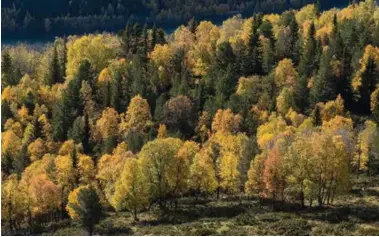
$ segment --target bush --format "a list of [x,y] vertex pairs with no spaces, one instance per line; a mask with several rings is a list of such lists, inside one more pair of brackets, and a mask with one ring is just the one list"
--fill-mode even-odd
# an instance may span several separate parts
[[263,233],[261,234],[280,235],[290,235],[292,236],[299,235],[301,236],[310,235],[311,231],[311,227],[306,220],[297,218],[298,219],[286,219],[275,222],[265,226],[262,226],[262,231],[264,228],[267,233]]
[[323,225],[316,228],[314,228],[314,232],[313,230],[312,235],[352,235],[352,233],[356,228],[354,223],[344,221],[339,224],[321,224]]
[[131,229],[125,225],[116,225],[113,219],[107,219],[103,221],[95,227],[95,233],[99,234],[100,235],[124,235],[133,235],[133,233],[132,229]]
[[251,213],[245,213],[238,215],[235,219],[235,223],[238,225],[242,226],[247,225],[256,225],[258,222],[255,216]]

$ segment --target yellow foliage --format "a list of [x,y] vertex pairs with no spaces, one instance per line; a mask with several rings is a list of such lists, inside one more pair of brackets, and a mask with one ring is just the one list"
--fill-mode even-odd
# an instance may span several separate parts
[[165,124],[160,124],[158,129],[158,133],[157,138],[166,138],[167,136],[167,129]]
[[78,213],[72,208],[71,207],[70,205],[74,204],[78,204],[78,195],[80,191],[81,190],[89,187],[87,186],[79,186],[79,187],[70,192],[69,196],[68,197],[68,203],[66,207],[66,209],[68,212],[69,216],[73,219],[78,219],[80,217]]
[[173,52],[171,48],[168,44],[163,44],[165,45],[156,44],[158,45],[155,45],[154,49],[150,54],[150,58],[154,61],[157,66],[158,67],[162,67],[167,68],[170,60],[173,54]]
[[86,155],[82,155],[82,153],[79,157],[78,168],[78,172],[80,176],[80,183],[83,184],[89,184],[94,181],[95,175],[96,175],[95,170],[95,166],[93,161],[92,158]]
[[109,34],[101,34],[95,35],[92,34],[79,37],[70,37],[70,38],[67,44],[68,49],[67,52],[67,68],[66,70],[67,78],[70,79],[75,75],[82,60],[88,59],[95,71],[98,72],[104,68],[108,66],[110,60],[116,58],[118,51],[120,47],[120,42],[117,36]]
[[212,131],[216,132],[227,133],[234,133],[238,132],[241,119],[240,115],[234,115],[232,111],[230,109],[224,110],[219,109],[216,114],[213,120],[212,125]]
[[101,118],[96,121],[96,125],[97,131],[100,135],[103,140],[105,140],[109,137],[118,135],[119,125],[119,115],[115,109],[111,108],[108,107],[103,110]]
[[106,82],[110,82],[112,79],[112,77],[109,69],[108,68],[104,68],[100,73],[98,78],[97,80],[98,84],[100,84]]
[[360,67],[359,71],[357,71],[352,81],[352,86],[355,91],[359,90],[362,85],[362,75],[365,73],[366,69],[369,59],[373,59],[375,62],[377,67],[376,70],[379,71],[379,48],[375,47],[374,47],[371,45],[367,45],[364,52],[363,56],[360,61]]
[[238,193],[240,190],[241,185],[240,181],[240,173],[238,169],[239,163],[239,157],[234,155],[233,153],[227,152],[220,158],[220,175],[221,179],[220,186],[226,191],[233,194],[234,193]]
[[323,108],[322,113],[322,117],[323,121],[328,121],[338,115],[343,116],[344,116],[344,101],[341,96],[342,95],[338,95],[336,99],[337,100],[327,102]]
[[178,48],[185,49],[183,50],[187,51],[193,47],[195,43],[195,35],[186,27],[182,25],[176,29],[173,35],[174,36],[174,40],[173,45]]
[[308,5],[299,10],[295,15],[297,21],[299,25],[303,25],[305,21],[313,21],[317,18],[317,14],[315,5],[313,4],[309,4],[311,5]]
[[76,171],[74,170],[72,158],[68,155],[60,155],[55,158],[54,163],[55,161],[56,172],[56,176],[57,182],[59,186],[67,191],[72,189],[73,185],[74,186]]
[[286,58],[280,61],[275,69],[275,82],[278,88],[280,89],[284,87],[294,87],[296,84],[298,80],[299,75],[298,74],[291,59]]
[[29,145],[27,149],[28,149],[28,153],[30,154],[30,158],[33,163],[35,161],[41,159],[46,152],[46,148],[44,142],[41,138],[38,138],[30,144]]
[[138,162],[136,158],[131,158],[126,160],[124,167],[119,178],[116,183],[115,192],[112,202],[112,204],[117,211],[125,209],[133,213],[136,218],[137,211],[143,209],[148,205],[149,199],[147,181],[143,171],[142,172],[141,166]]
[[213,161],[210,155],[204,150],[203,150],[196,154],[193,162],[190,168],[191,176],[190,182],[192,189],[208,193],[214,192],[218,188],[218,183],[216,177],[216,173]]
[[30,121],[31,117],[29,114],[29,112],[25,105],[24,105],[18,110],[17,114],[18,120],[19,118],[20,123],[25,125]]
[[60,204],[61,196],[60,190],[53,182],[49,180],[45,173],[40,175],[36,176],[30,181],[28,189],[29,198],[31,202],[31,210],[33,215],[43,214],[47,214],[51,212],[60,208]]
[[72,140],[68,140],[63,143],[60,148],[58,154],[59,152],[59,155],[63,156],[71,154],[72,151],[75,145],[74,140],[70,139]]
[[272,114],[269,119],[269,121],[262,125],[258,127],[257,134],[257,141],[259,146],[263,149],[267,146],[268,146],[272,139],[280,133],[286,130],[287,126],[287,125],[284,119],[280,116],[277,117],[275,114]]
[[228,19],[224,21],[220,29],[220,36],[217,42],[218,44],[229,41],[234,38],[236,38],[234,39],[240,38],[242,26],[243,26],[243,21],[240,16],[232,16],[234,17]]
[[2,139],[1,150],[3,156],[6,152],[8,152],[12,155],[15,156],[21,148],[22,142],[21,138],[16,135],[13,130],[8,130],[2,133],[1,141]]
[[131,129],[133,129],[140,132],[143,132],[152,125],[152,117],[150,111],[150,107],[146,99],[144,99],[139,95],[135,95],[137,96],[133,97],[129,105],[125,116],[121,116],[122,121],[120,127],[121,131],[123,132],[127,132]]

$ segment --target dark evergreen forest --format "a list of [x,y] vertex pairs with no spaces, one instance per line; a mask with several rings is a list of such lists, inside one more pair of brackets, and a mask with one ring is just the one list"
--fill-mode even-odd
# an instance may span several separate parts
[[[142,24],[146,23],[151,26],[155,24],[164,28],[175,28],[180,24],[185,23],[193,17],[199,20],[206,19],[215,22],[219,22],[234,14],[239,13],[245,16],[250,16],[253,12],[278,13],[291,8],[297,9],[307,4],[317,2],[313,0],[194,0],[74,0],[39,0],[35,1],[27,0],[5,0],[1,2],[2,20],[2,25],[1,27],[4,38],[40,37],[43,35],[60,36],[74,34],[92,33],[98,31],[109,31],[114,32],[123,28],[127,22],[138,22]],[[321,0],[320,3],[323,9],[327,9],[334,7],[346,6],[349,0]]]

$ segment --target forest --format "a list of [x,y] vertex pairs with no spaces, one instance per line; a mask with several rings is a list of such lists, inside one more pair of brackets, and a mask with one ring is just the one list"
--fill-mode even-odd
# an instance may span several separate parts
[[3,47],[1,65],[1,231],[3,235],[297,235],[377,235],[379,230],[379,8],[375,0],[367,0],[339,9],[321,10],[319,4],[310,4],[300,9],[268,14],[257,13],[247,19],[237,15],[226,20],[219,26],[207,21],[192,19],[169,35],[159,28],[129,22],[119,34],[105,33],[59,37],[40,51],[22,44]]
[[[316,0],[195,0],[84,0],[36,0],[32,1],[28,0],[4,0],[1,4],[1,17],[2,21],[1,26],[3,37],[12,38],[38,38],[42,35],[47,36],[59,36],[107,31],[115,32],[124,28],[126,22],[139,22],[141,25],[146,23],[151,26],[156,25],[160,27],[175,28],[180,24],[185,23],[193,17],[204,19],[212,19],[218,22],[234,14],[239,13],[246,15],[250,15],[254,12],[281,12],[290,8],[299,8],[309,3],[314,3]],[[323,8],[330,8],[334,6],[346,6],[348,0],[321,0]]]

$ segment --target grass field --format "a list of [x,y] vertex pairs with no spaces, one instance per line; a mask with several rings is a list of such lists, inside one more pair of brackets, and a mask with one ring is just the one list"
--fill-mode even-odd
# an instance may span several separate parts
[[[224,197],[218,200],[210,199],[200,199],[196,202],[192,199],[180,199],[176,208],[172,207],[166,214],[162,214],[158,209],[153,208],[149,212],[141,213],[139,217],[140,221],[135,223],[128,212],[119,213],[108,212],[106,217],[96,226],[95,235],[379,235],[379,177],[375,178],[360,177],[359,179],[355,179],[353,187],[350,193],[337,199],[333,206],[307,208],[303,209],[297,204],[286,203],[273,207],[272,202],[268,201],[261,203],[256,199],[252,198]],[[42,227],[34,234],[51,235],[86,235],[85,231],[76,223],[67,220]]]

